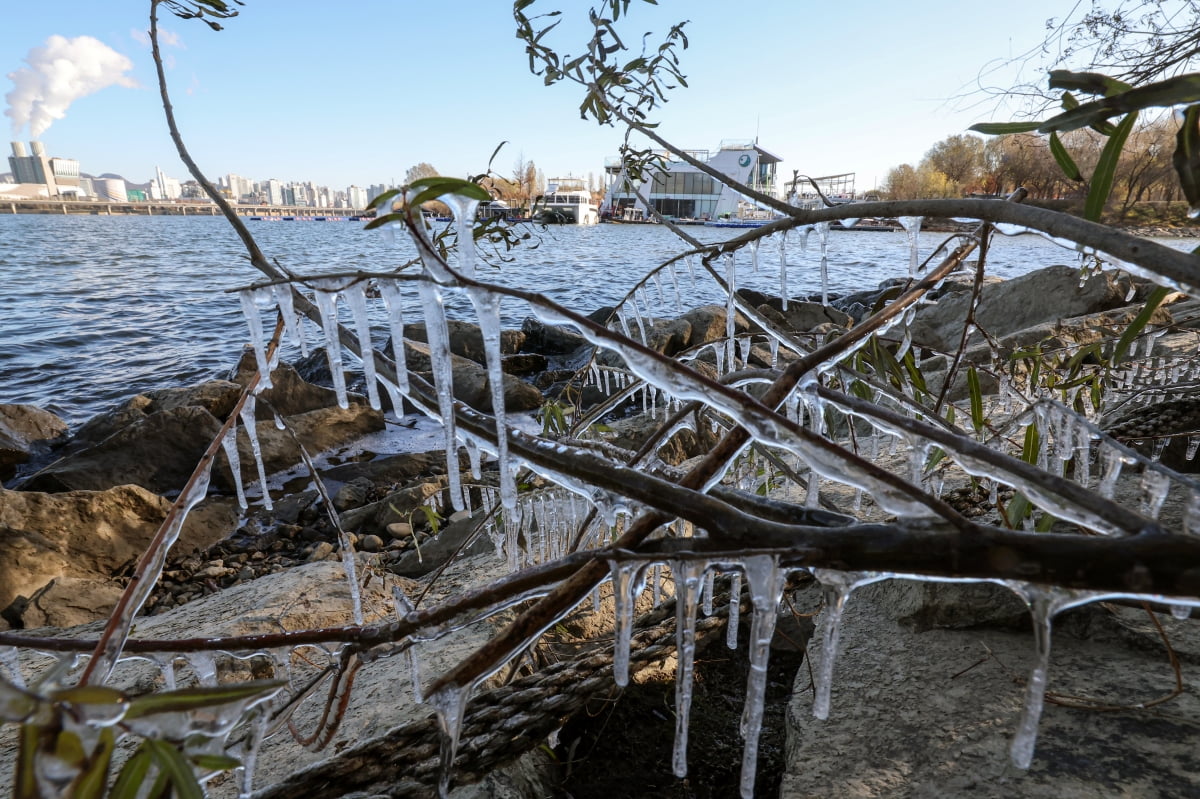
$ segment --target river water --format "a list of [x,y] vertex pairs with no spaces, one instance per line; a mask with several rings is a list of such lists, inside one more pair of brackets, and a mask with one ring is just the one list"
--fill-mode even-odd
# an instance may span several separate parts
[[[229,225],[222,218],[0,215],[0,403],[31,403],[56,413],[74,426],[139,391],[187,384],[228,374],[249,337],[236,294],[226,292],[260,279]],[[647,271],[688,248],[661,226],[600,225],[586,228],[529,228],[534,238],[491,266],[480,266],[481,278],[538,292],[583,314],[619,302]],[[399,235],[395,243],[357,222],[247,222],[266,255],[303,275],[359,270],[388,272],[413,257],[412,245]],[[829,291],[840,294],[875,287],[881,280],[907,274],[910,249],[904,232],[832,232],[828,239]],[[712,280],[682,264],[639,294],[640,307],[661,316],[724,299]],[[998,238],[988,258],[988,273],[1007,278],[1055,263],[1077,264],[1076,254],[1036,237]],[[793,232],[784,244],[789,297],[820,293],[820,245],[815,233],[805,242]],[[756,272],[749,253],[737,256],[737,287],[780,294],[781,241],[775,236],[759,245]],[[706,243],[733,238],[745,230],[692,227],[687,231]],[[514,301],[502,306],[505,326],[518,327],[529,311]],[[918,253],[925,258],[946,238],[943,234],[922,233]],[[451,313],[469,319],[468,302],[453,297],[446,303]],[[405,321],[417,319],[416,290]],[[1173,240],[1170,245],[1190,249],[1196,242]]]

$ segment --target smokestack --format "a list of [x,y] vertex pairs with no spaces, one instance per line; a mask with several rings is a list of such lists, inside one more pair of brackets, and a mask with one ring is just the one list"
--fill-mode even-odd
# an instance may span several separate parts
[[23,158],[27,157],[25,146],[22,142],[16,141],[10,143],[14,157],[19,158]]
[[45,157],[45,149],[43,144],[39,141],[31,141],[30,144],[31,152],[34,157]]

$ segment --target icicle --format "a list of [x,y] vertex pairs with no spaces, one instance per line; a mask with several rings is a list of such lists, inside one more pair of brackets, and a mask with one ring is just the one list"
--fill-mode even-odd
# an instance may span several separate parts
[[644,590],[645,568],[640,564],[611,561],[615,622],[615,643],[613,664],[614,680],[619,687],[624,687],[628,684],[629,660],[633,622],[637,596]]
[[237,428],[236,423],[231,425],[226,434],[222,439],[222,444],[233,478],[237,498],[240,508],[244,510],[248,508],[248,503],[245,495],[241,473],[239,453],[237,447]]
[[366,284],[360,281],[346,288],[342,293],[353,318],[362,354],[361,358],[369,403],[372,409],[379,410],[380,405],[370,324],[367,311],[366,294]]
[[1033,619],[1035,646],[1035,664],[1028,680],[1024,707],[1010,749],[1011,760],[1017,768],[1026,769],[1030,767],[1036,742],[1039,723],[1044,704],[1045,692],[1050,654],[1051,634],[1053,612],[1050,600],[1042,595],[1028,599]]
[[742,336],[737,339],[739,357],[743,364],[748,364],[753,342],[752,336]]
[[1111,499],[1125,459],[1120,452],[1115,448],[1102,443],[1099,448],[1101,471],[1101,478],[1097,490],[1101,496],[1107,499]]
[[729,649],[736,650],[738,645],[738,631],[740,620],[740,601],[742,578],[741,572],[736,571],[731,574],[730,581],[730,601],[727,625],[726,645]]
[[846,602],[854,588],[882,579],[881,575],[853,573],[824,569],[813,569],[813,575],[822,585],[825,601],[823,641],[820,661],[815,676],[816,683],[813,713],[816,718],[823,720],[829,716],[833,668],[836,657],[840,634],[840,622]]
[[662,603],[662,584],[661,565],[656,563],[652,565],[651,569],[652,599],[652,605],[657,608]]
[[18,688],[25,689],[25,683],[20,666],[18,650],[12,646],[0,646],[0,678],[5,678]]
[[449,685],[424,700],[436,710],[441,741],[441,752],[438,785],[438,794],[441,799],[448,799],[454,760],[457,752],[469,691],[456,685]]
[[757,762],[758,746],[761,729],[771,640],[774,634],[778,609],[784,586],[784,576],[779,568],[778,557],[763,555],[746,557],[743,563],[753,607],[750,644],[750,669],[747,683],[746,696],[740,730],[745,742],[740,785],[742,799],[753,799]]
[[325,346],[333,384],[337,397],[338,407],[345,409],[349,407],[343,368],[336,307],[338,293],[336,280],[314,280],[315,298],[321,315]]
[[502,506],[509,511],[516,506],[517,490],[509,455],[508,426],[505,405],[505,375],[503,369],[501,346],[501,309],[499,296],[481,290],[471,289],[469,295],[475,308],[485,349],[485,358],[491,392],[492,412],[495,422],[498,465]]
[[681,316],[684,311],[678,276],[675,266],[675,262],[670,262],[667,267],[671,280],[674,293],[676,310]]
[[736,291],[736,267],[733,253],[726,253],[724,257],[726,268],[727,294],[726,317],[726,332],[725,343],[727,354],[727,360],[731,370],[736,368],[734,363],[735,355],[736,309],[735,305]]
[[247,321],[258,370],[261,375],[257,390],[260,391],[272,388],[270,377],[270,367],[267,361],[262,321],[259,304],[264,295],[270,297],[270,288],[265,289],[249,289],[239,292],[239,296],[243,313]]
[[750,242],[751,261],[753,274],[758,274],[759,269],[758,258],[758,250],[760,242],[760,239],[755,239]]
[[1173,618],[1180,620],[1186,620],[1190,618],[1191,614],[1191,606],[1187,605],[1174,604],[1170,606],[1170,611]]
[[923,217],[919,216],[900,216],[897,220],[905,230],[909,246],[909,278],[916,278],[919,257],[918,252],[919,235]]
[[467,451],[471,476],[476,481],[481,480],[481,455],[478,447],[473,439],[468,439],[465,443],[465,447]]
[[212,654],[208,652],[194,652],[184,656],[198,682],[202,686],[214,686],[218,684],[217,668]]
[[814,226],[818,233],[820,248],[820,269],[821,291],[821,301],[823,305],[828,305],[828,239],[830,226],[830,222],[822,222]]
[[270,714],[260,707],[254,714],[253,718],[246,722],[247,731],[242,746],[239,786],[239,799],[250,799],[253,792],[253,785],[257,762],[262,742],[267,735],[271,720]]
[[423,305],[428,343],[434,375],[434,379],[443,431],[450,499],[455,512],[464,509],[458,460],[457,427],[454,414],[453,370],[442,296],[439,287],[428,281],[421,281],[419,291]]
[[1151,458],[1152,461],[1156,462],[1160,461],[1163,452],[1170,440],[1166,438],[1160,438],[1155,440],[1152,447]]
[[1152,518],[1157,519],[1160,511],[1170,488],[1170,478],[1168,474],[1157,469],[1147,467],[1144,471],[1141,479],[1140,488],[1142,492],[1143,512]]
[[660,275],[658,271],[651,273],[651,279],[657,291],[660,306],[666,306],[666,301],[665,296]]
[[785,313],[788,309],[788,296],[787,263],[786,251],[787,241],[787,231],[783,231],[780,235],[779,242],[780,270],[780,290],[782,309]]
[[1189,461],[1193,460],[1200,446],[1200,435],[1189,435],[1185,456],[1185,459]]
[[307,340],[303,333],[300,318],[294,307],[293,287],[289,284],[279,284],[272,286],[274,298],[284,323],[284,329],[288,336],[299,347],[302,357],[306,357],[308,353],[308,347]]
[[262,497],[264,507],[269,511],[274,508],[267,483],[265,465],[263,459],[262,451],[257,434],[256,421],[256,402],[253,395],[247,395],[239,415],[250,445],[259,478]]
[[711,616],[714,610],[713,597],[714,583],[716,574],[716,570],[710,569],[705,573],[701,595],[702,597],[702,611],[705,616]]
[[771,337],[768,342],[768,345],[770,353],[770,363],[772,368],[778,368],[778,356],[780,344],[777,338]]
[[[397,376],[397,388],[401,394],[409,393],[408,374],[404,342],[402,301],[398,282],[389,280],[380,280],[378,283],[381,296],[388,310],[390,331]],[[401,416],[403,412],[402,405],[396,405],[394,411],[397,417]]]
[[677,653],[676,695],[676,726],[672,762],[674,775],[680,779],[687,775],[687,750],[693,682],[695,647],[695,628],[701,577],[706,568],[706,564],[690,561],[675,561],[670,566],[675,578],[676,594]]

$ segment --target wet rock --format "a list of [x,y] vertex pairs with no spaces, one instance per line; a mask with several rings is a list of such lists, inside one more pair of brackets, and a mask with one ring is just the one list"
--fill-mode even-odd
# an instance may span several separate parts
[[134,396],[111,409],[94,417],[84,424],[69,441],[64,449],[64,455],[79,451],[98,444],[114,434],[159,412],[191,407],[201,408],[214,417],[223,420],[235,405],[241,387],[229,381],[215,380],[188,387],[161,389]]
[[[1094,274],[1081,285],[1077,267],[1053,266],[999,283],[983,286],[976,312],[976,322],[993,336],[1002,337],[1047,322],[1109,310],[1125,304],[1126,287],[1109,271]],[[944,296],[934,304],[920,307],[911,328],[914,344],[940,351],[955,351],[960,343],[963,327],[972,298],[968,291]],[[977,334],[970,343],[982,341]]]
[[854,317],[847,313],[832,307],[813,302],[801,301],[797,302],[789,302],[787,309],[783,310],[779,302],[761,305],[757,309],[763,316],[785,330],[795,332],[807,332],[821,325],[830,323],[842,328],[848,328],[854,324]]
[[65,439],[67,428],[66,423],[56,415],[32,405],[22,404],[0,404],[0,480],[7,480],[15,474],[18,465],[29,461],[32,457],[45,452]]
[[372,553],[381,551],[383,548],[383,541],[381,537],[371,534],[363,537],[359,545],[364,552]]
[[402,522],[394,522],[386,525],[385,531],[391,538],[400,541],[408,539],[413,536],[413,528],[411,524]]
[[20,486],[23,490],[57,492],[79,490],[104,490],[118,485],[135,484],[157,493],[176,492],[182,490],[206,449],[220,431],[221,423],[203,406],[183,405],[149,413],[113,433],[99,443],[59,459],[28,478]]
[[440,511],[442,505],[440,495],[448,482],[444,477],[434,481],[417,484],[393,493],[378,501],[343,513],[340,518],[343,529],[361,530],[371,533],[385,531],[390,524],[397,522],[409,523],[413,512],[425,505],[432,505]]
[[548,325],[533,317],[527,317],[522,324],[522,331],[526,337],[523,350],[548,355],[564,355],[573,353],[581,348],[589,345],[581,334],[562,327]]
[[[680,320],[687,323],[691,331],[687,346],[694,347],[722,339],[726,336],[727,310],[724,306],[708,305],[690,310],[681,316]],[[735,316],[735,334],[740,335],[750,332],[750,324],[742,314],[738,313]]]
[[545,371],[548,367],[548,359],[543,355],[535,353],[522,353],[503,357],[502,366],[504,373],[516,376],[527,376]]
[[[491,395],[490,382],[486,367],[464,358],[451,355],[452,364],[454,397],[481,411],[491,411]],[[504,388],[505,406],[510,411],[525,411],[540,407],[542,400],[541,393],[534,387],[510,375],[504,375]],[[419,373],[432,373],[432,361],[428,346],[420,343],[406,342],[406,356],[409,369]]]
[[94,578],[65,576],[53,579],[27,599],[21,596],[2,612],[3,617],[15,629],[31,629],[45,627],[69,627],[108,617],[117,604],[124,589],[116,581]]
[[[466,322],[448,319],[446,322],[449,335],[450,350],[454,354],[468,359],[480,364],[486,364],[486,353],[482,333],[478,325]],[[501,355],[510,355],[519,352],[526,342],[526,335],[523,331],[513,330],[502,330],[500,343]],[[406,339],[424,343],[428,342],[425,322],[405,325],[404,334]]]
[[[0,489],[0,609],[8,606],[19,595],[31,597],[53,580],[70,577],[106,580],[137,561],[165,517],[172,503],[139,487],[128,485],[102,491],[77,491],[53,494]],[[232,532],[238,514],[228,502],[207,502],[197,507],[188,517],[173,551],[179,553],[204,549]],[[99,611],[92,619],[106,614]]]
[[359,477],[348,482],[339,488],[333,497],[333,505],[339,512],[364,505],[374,485],[372,481],[363,477]]

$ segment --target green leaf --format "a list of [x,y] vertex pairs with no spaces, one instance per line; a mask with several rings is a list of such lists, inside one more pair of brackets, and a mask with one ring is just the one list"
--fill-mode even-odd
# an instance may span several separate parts
[[136,752],[123,766],[110,792],[109,799],[136,799],[146,779],[153,760],[153,756],[144,741]]
[[125,715],[125,719],[135,719],[155,714],[173,712],[186,712],[241,701],[275,692],[286,685],[286,681],[270,680],[257,680],[248,682],[214,686],[203,686],[145,695],[133,699]]
[[1011,529],[1018,529],[1022,520],[1032,512],[1033,506],[1023,494],[1018,492],[1003,510],[1003,517]]
[[1090,102],[1046,120],[1037,130],[1041,132],[1072,130],[1100,123],[1120,114],[1152,107],[1165,107],[1200,102],[1200,73],[1190,73],[1126,91],[1113,96]]
[[1057,132],[1051,132],[1049,140],[1049,148],[1056,161],[1068,179],[1075,181],[1083,181],[1083,177],[1079,169],[1062,143]]
[[1130,90],[1132,85],[1099,73],[1087,72],[1073,72],[1066,70],[1054,70],[1050,72],[1049,88],[1081,91],[1094,95],[1111,96]]
[[1136,123],[1137,113],[1130,113],[1118,124],[1116,132],[1109,138],[1102,152],[1092,176],[1091,184],[1085,204],[1084,219],[1099,222],[1113,184],[1120,156],[1128,137]]
[[1170,288],[1163,286],[1158,286],[1152,292],[1139,312],[1129,324],[1118,341],[1110,363],[1115,366],[1123,360],[1135,338],[1145,329],[1155,311],[1170,292]]
[[73,783],[72,799],[101,799],[104,795],[112,756],[115,745],[115,736],[112,727],[105,727],[100,730],[98,745],[91,755],[86,767]]
[[491,196],[487,191],[477,184],[465,179],[442,176],[431,176],[413,181],[408,187],[421,190],[409,201],[409,206],[416,207],[449,193],[459,194],[466,197],[483,201],[490,200]]
[[180,751],[169,743],[154,739],[145,739],[145,743],[150,749],[158,766],[169,778],[174,790],[174,796],[178,799],[204,799],[204,795],[191,766]]
[[1177,146],[1173,156],[1173,164],[1178,176],[1186,200],[1191,208],[1200,207],[1200,105],[1193,105],[1186,108],[1176,139]]
[[40,730],[35,724],[23,724],[20,728],[20,736],[13,791],[13,799],[40,799],[41,794],[38,788],[36,775]]
[[1048,513],[1044,513],[1042,515],[1036,524],[1035,529],[1038,532],[1044,533],[1049,532],[1057,520],[1056,517]]
[[968,368],[967,377],[972,423],[974,428],[977,433],[983,429],[985,421],[981,388],[978,373],[974,366]]
[[1036,425],[1030,425],[1026,427],[1021,459],[1025,462],[1032,465],[1036,465],[1040,446],[1040,435]]
[[224,771],[228,771],[238,767],[242,764],[240,760],[230,756],[219,754],[212,754],[198,753],[188,755],[189,760],[196,766],[205,770],[217,772]]
[[1016,122],[978,123],[969,127],[968,130],[987,135],[1005,135],[1029,132],[1037,130],[1043,123],[1036,121],[1032,122]]
[[402,212],[396,212],[377,217],[365,225],[363,229],[366,230],[376,229],[390,223],[404,223],[407,218],[406,214]]

